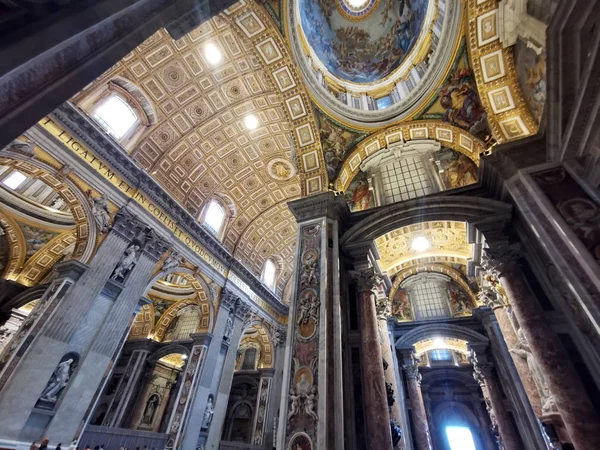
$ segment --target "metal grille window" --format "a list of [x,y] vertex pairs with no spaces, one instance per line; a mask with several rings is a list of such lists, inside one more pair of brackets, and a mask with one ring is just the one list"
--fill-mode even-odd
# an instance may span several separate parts
[[384,204],[389,204],[414,198],[433,193],[432,184],[422,160],[418,158],[406,158],[392,162],[381,168],[381,177],[383,189]]
[[415,319],[420,320],[438,318],[450,316],[447,299],[448,295],[446,291],[444,282],[429,280],[425,280],[410,286],[409,293],[415,312]]
[[434,362],[452,362],[452,353],[450,350],[446,349],[438,349],[430,351],[429,356],[431,361]]
[[175,320],[170,324],[165,336],[164,341],[173,341],[181,339],[188,339],[190,335],[196,332],[200,318],[200,311],[198,306],[190,305],[183,308],[179,311]]
[[255,368],[257,350],[253,348],[248,348],[245,352],[244,354],[244,358],[241,370],[254,370]]

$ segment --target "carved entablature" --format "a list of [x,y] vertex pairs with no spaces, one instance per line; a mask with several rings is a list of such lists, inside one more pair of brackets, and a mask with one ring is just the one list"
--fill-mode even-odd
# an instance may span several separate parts
[[227,288],[226,287],[221,290],[221,300],[220,305],[230,310],[234,309],[236,304],[240,302],[240,297]]

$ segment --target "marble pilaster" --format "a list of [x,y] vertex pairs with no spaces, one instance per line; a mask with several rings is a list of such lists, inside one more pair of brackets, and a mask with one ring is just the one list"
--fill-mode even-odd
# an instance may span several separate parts
[[193,450],[205,444],[200,435],[199,431],[201,427],[206,406],[210,395],[214,398],[217,391],[223,370],[225,359],[230,347],[229,340],[223,339],[229,315],[239,297],[227,288],[223,288],[221,292],[219,307],[216,317],[211,340],[208,346],[204,363],[199,373],[198,385],[194,396],[191,400],[191,407],[187,422],[187,430],[183,438],[182,448]]
[[340,270],[340,261],[338,221],[348,210],[343,198],[330,191],[288,203],[298,223],[298,234],[293,291],[288,322],[288,341],[285,356],[278,424],[277,449],[308,445],[314,449],[342,450],[344,445],[344,415],[342,365],[342,333],[339,274]]
[[413,353],[414,349],[412,348],[401,349],[404,357],[404,362],[403,366],[412,408],[412,413],[415,439],[417,444],[417,450],[432,450],[431,436],[425,407],[420,385],[421,376],[418,370],[417,362],[414,358]]
[[521,450],[521,446],[518,437],[507,412],[498,381],[497,376],[494,370],[492,363],[488,361],[484,353],[486,348],[483,346],[474,347],[470,344],[472,355],[471,360],[474,372],[473,374],[475,379],[480,385],[490,403],[491,410],[490,417],[492,424],[496,426],[505,450]]
[[259,383],[259,387],[256,404],[254,421],[251,436],[251,442],[253,445],[264,446],[265,442],[265,433],[268,426],[267,417],[273,385],[273,375],[274,371],[271,369],[262,369]]
[[377,450],[392,449],[390,426],[390,416],[389,416],[379,329],[377,322],[377,314],[375,304],[375,292],[381,281],[380,277],[371,268],[349,272],[357,284],[360,324],[361,348],[360,346],[362,382],[364,401],[364,414],[366,423],[367,449]]
[[[402,418],[401,407],[400,391],[395,369],[394,358],[387,321],[387,317],[389,312],[389,305],[387,296],[383,295],[377,301],[377,319],[381,344],[381,351],[383,360],[387,362],[387,367],[384,371],[385,382],[391,386],[394,393],[395,401],[389,409],[389,418],[397,424],[405,432],[404,422]],[[396,448],[404,448],[404,436],[397,445]]]
[[285,348],[285,329],[279,328],[272,333],[272,343],[274,351],[274,366],[273,380],[267,410],[265,425],[263,447],[270,449],[276,446],[276,425],[282,382]]
[[579,450],[594,448],[600,448],[600,420],[579,377],[562,345],[546,321],[542,309],[531,292],[518,266],[519,248],[514,246],[484,250],[482,261],[483,268],[498,279],[506,292],[513,311],[534,356],[538,362],[552,394],[567,431],[575,448]]
[[235,315],[233,330],[228,338],[229,342],[229,348],[226,355],[214,404],[214,412],[205,447],[205,450],[218,450],[223,430],[224,423],[226,415],[228,402],[232,384],[236,361],[237,351],[243,332],[244,321],[249,311],[249,307],[245,304],[239,301],[234,309]]

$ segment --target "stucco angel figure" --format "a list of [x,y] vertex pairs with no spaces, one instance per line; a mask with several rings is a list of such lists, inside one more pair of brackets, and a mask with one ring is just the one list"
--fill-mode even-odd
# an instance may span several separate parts
[[104,233],[108,230],[110,223],[110,216],[108,208],[108,203],[105,196],[101,195],[100,197],[94,198],[90,189],[86,194],[91,206],[93,215],[98,229],[100,233]]
[[312,386],[312,387],[306,396],[304,406],[304,410],[307,415],[312,418],[316,421],[318,421],[318,417],[315,411],[317,399],[317,386]]
[[137,251],[141,248],[137,245],[132,245],[126,249],[122,257],[110,278],[113,280],[124,279],[125,277],[134,266],[137,258]]
[[301,286],[311,286],[317,283],[317,261],[312,261],[303,265],[301,277]]
[[289,421],[293,416],[297,415],[299,411],[300,401],[300,395],[297,394],[294,388],[290,388],[290,397],[291,403],[290,410],[288,413],[287,420]]
[[183,258],[177,251],[173,250],[169,256],[164,260],[161,271],[165,271],[165,272],[173,268],[177,267],[183,262]]
[[65,361],[59,363],[47,385],[40,396],[40,400],[51,402],[56,402],[59,394],[69,381],[71,373],[71,367],[74,361],[71,357]]

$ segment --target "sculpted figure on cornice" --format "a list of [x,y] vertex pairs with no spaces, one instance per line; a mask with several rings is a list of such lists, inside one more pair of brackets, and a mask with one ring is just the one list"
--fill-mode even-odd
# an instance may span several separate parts
[[183,262],[183,258],[176,250],[172,250],[170,254],[164,261],[162,265],[161,271],[165,272],[169,270],[177,267]]
[[126,277],[131,271],[135,265],[139,256],[140,246],[135,244],[131,244],[125,251],[113,272],[110,278],[113,280],[121,282],[125,280]]
[[85,192],[92,209],[92,213],[94,217],[98,231],[101,233],[105,233],[109,229],[110,225],[110,214],[108,208],[108,203],[105,196],[103,194],[99,197],[94,197],[91,190]]

